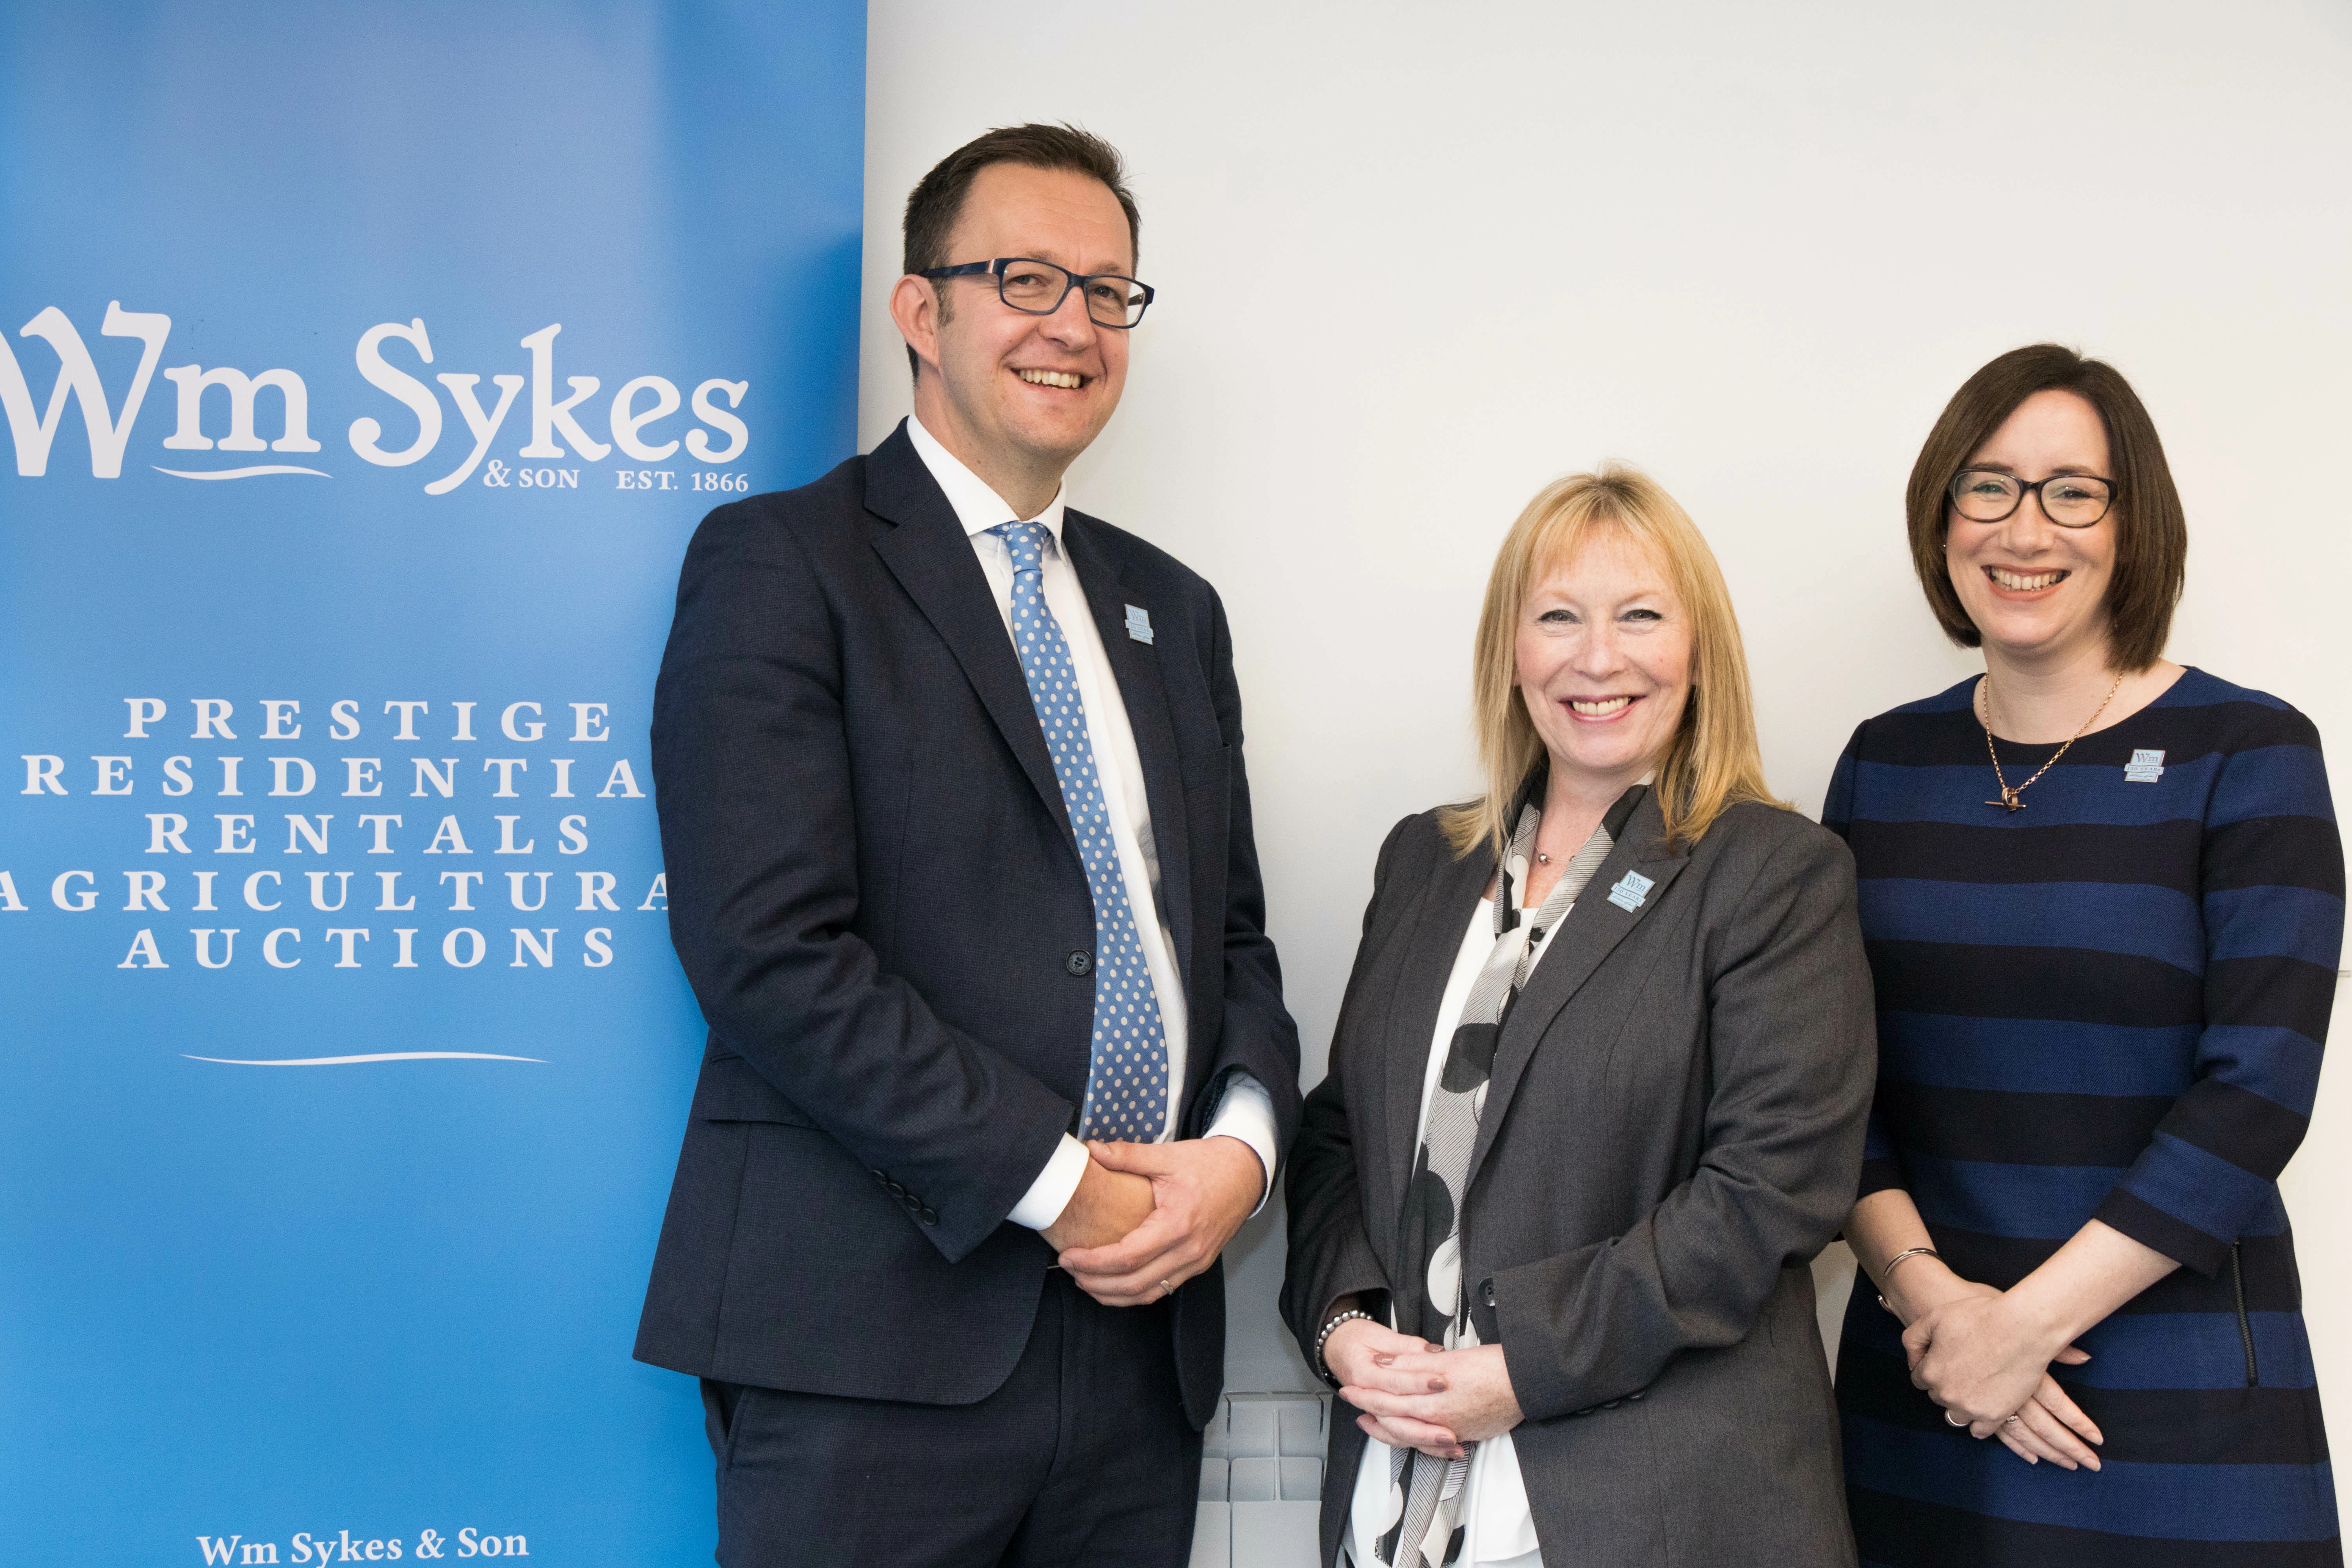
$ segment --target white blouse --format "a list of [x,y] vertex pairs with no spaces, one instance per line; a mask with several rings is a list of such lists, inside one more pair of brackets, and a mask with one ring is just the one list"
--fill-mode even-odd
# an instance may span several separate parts
[[[1467,1530],[1458,1568],[1542,1568],[1542,1560],[1524,1483],[1509,1433],[1478,1443],[1465,1484],[1467,1496],[1460,1516]],[[1416,1146],[1423,1135],[1434,1091],[1468,995],[1496,942],[1493,900],[1481,900],[1468,922],[1441,1002],[1428,1057],[1415,1131]],[[1371,1542],[1392,1523],[1391,1447],[1374,1439],[1364,1450],[1352,1499],[1346,1550],[1357,1568],[1374,1568]],[[1524,912],[1525,863],[1514,857],[1512,884]],[[1558,922],[1534,945],[1535,962],[1540,963]],[[1465,1347],[1480,1342],[1465,1325]],[[1390,1326],[1396,1326],[1393,1303]]]

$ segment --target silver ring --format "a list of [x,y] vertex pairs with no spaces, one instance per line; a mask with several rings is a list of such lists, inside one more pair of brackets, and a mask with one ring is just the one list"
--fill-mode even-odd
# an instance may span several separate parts
[[2005,1418],[2004,1425],[2016,1424],[2020,1421],[2020,1415],[2013,1414],[2010,1416]]
[[1948,1409],[1943,1412],[1946,1423],[1955,1428],[1962,1428],[1971,1425],[1967,1419],[1955,1419],[1952,1412]]
[[1163,1300],[1172,1296],[1172,1289],[1166,1279],[1162,1279],[1159,1282],[1163,1293]]

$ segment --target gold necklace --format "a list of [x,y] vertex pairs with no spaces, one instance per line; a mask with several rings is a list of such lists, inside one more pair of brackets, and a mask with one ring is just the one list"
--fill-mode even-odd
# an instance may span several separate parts
[[2124,674],[2119,670],[2109,690],[2097,709],[2042,767],[2021,784],[2013,787],[2006,784],[1995,748],[1990,721],[1989,674],[1980,683],[1979,693],[1983,710],[1980,721],[1984,729],[1988,748],[2000,789],[2001,799],[1984,802],[1989,805],[2004,806],[2011,813],[2023,808],[2021,793],[2041,777],[2096,722],[2119,689]]

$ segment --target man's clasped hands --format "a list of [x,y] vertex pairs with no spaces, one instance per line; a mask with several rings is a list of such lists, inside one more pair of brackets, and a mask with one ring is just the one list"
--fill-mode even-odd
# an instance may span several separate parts
[[1134,1307],[1160,1300],[1212,1264],[1260,1201],[1267,1180],[1257,1153],[1236,1137],[1213,1136],[1160,1143],[1088,1142],[1089,1159],[1076,1192],[1059,1217],[1041,1234],[1058,1254],[1058,1263],[1087,1293],[1108,1307]]

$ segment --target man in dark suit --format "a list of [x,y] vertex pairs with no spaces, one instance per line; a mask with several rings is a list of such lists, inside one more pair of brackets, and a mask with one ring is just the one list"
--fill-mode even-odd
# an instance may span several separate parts
[[812,485],[719,508],[689,546],[656,696],[653,744],[675,944],[711,1029],[638,1335],[638,1358],[701,1377],[718,1471],[720,1563],[1184,1563],[1205,1424],[1221,1393],[1224,1304],[1219,1251],[1264,1198],[1297,1115],[1297,1043],[1265,925],[1227,622],[1214,591],[1158,548],[1063,505],[1060,478],[1115,411],[1149,289],[1133,280],[1138,218],[1112,148],[1068,127],[993,131],[948,157],[913,192],[893,313],[915,368],[914,420]]

